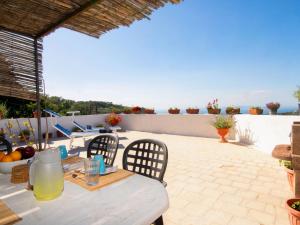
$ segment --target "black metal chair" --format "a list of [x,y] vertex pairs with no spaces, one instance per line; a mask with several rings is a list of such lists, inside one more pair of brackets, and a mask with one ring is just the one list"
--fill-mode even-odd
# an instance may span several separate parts
[[94,155],[100,154],[103,155],[104,161],[105,164],[112,167],[116,156],[119,142],[119,140],[117,136],[113,135],[105,134],[107,135],[100,135],[96,137],[89,143],[87,151],[87,157],[89,158]]
[[[163,143],[159,141],[150,139],[142,139],[133,142],[127,146],[124,151],[123,158],[123,169],[131,171],[144,176],[158,180],[166,186],[166,184],[163,180],[165,172],[167,167],[168,159],[168,153],[167,146]],[[154,225],[163,225],[163,219],[161,215],[154,223]]]
[[10,142],[2,136],[0,136],[0,151],[1,151],[5,152],[9,154],[11,151],[12,153],[12,146]]

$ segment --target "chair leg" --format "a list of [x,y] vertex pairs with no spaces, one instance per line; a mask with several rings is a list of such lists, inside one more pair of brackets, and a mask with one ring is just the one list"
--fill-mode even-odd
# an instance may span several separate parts
[[163,221],[163,217],[161,216],[157,219],[156,220],[154,223],[154,225],[164,225]]

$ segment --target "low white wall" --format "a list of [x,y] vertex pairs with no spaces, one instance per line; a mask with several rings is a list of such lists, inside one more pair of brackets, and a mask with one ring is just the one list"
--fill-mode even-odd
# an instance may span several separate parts
[[182,114],[174,115],[162,115],[140,114],[131,114],[127,115],[122,115],[123,119],[120,125],[127,130],[144,131],[146,132],[161,133],[191,136],[197,136],[211,138],[218,138],[216,131],[212,124],[216,115],[180,115]]
[[[236,123],[235,129],[231,131],[229,138],[237,140],[237,141],[246,145],[251,145],[258,149],[270,154],[275,145],[280,144],[289,144],[290,140],[289,135],[291,131],[291,126],[294,121],[300,121],[300,116],[282,116],[260,115],[248,115],[238,115],[234,116]],[[122,121],[120,125],[123,129],[148,132],[170,134],[214,138],[218,138],[215,128],[211,125],[214,121],[215,115],[166,115],[131,114],[127,115],[122,115]],[[90,125],[95,126],[99,124],[105,124],[105,120],[106,114],[100,115],[76,116],[76,121],[84,125]],[[71,129],[74,127],[71,116],[58,118],[58,122],[66,128]],[[56,131],[51,125],[55,120],[52,118],[48,118],[49,131],[56,137]],[[31,117],[31,121],[34,129],[37,130],[37,120]],[[46,128],[46,122],[45,118],[42,118],[42,131],[45,132]],[[6,126],[7,120],[0,120],[0,128],[5,128]],[[23,122],[28,120],[21,118],[18,119],[22,129],[24,129]],[[17,125],[14,119],[14,129],[17,133]]]
[[290,138],[291,128],[294,121],[300,121],[300,116],[291,116],[269,115],[235,115],[236,123],[236,140],[242,143],[252,145],[256,148],[263,151],[267,153],[271,153],[276,144],[290,144]]

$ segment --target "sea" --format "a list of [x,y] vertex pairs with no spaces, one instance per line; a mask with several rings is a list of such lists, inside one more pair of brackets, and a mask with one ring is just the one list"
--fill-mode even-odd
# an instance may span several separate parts
[[[282,106],[284,107],[280,107],[277,112],[278,114],[285,113],[291,113],[297,112],[298,108],[297,106],[293,107],[294,106]],[[248,109],[251,107],[249,106],[241,106],[240,108],[241,114],[248,114]],[[154,111],[157,113],[155,114],[168,114],[168,109],[158,109]],[[269,114],[269,109],[266,107],[262,107],[263,109],[263,114],[265,115]],[[198,114],[207,114],[207,109],[205,108],[200,108],[200,113]],[[225,109],[226,111],[226,107],[221,107],[221,114],[226,114]],[[180,108],[181,110],[181,114],[186,114],[186,108]]]

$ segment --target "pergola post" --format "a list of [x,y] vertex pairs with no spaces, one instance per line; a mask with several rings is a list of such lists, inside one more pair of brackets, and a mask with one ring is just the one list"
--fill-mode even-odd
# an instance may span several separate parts
[[35,69],[36,87],[36,104],[37,116],[38,134],[38,149],[41,150],[42,150],[42,139],[41,120],[41,108],[40,89],[40,83],[39,66],[38,47],[38,38],[35,38],[34,41],[34,51]]

